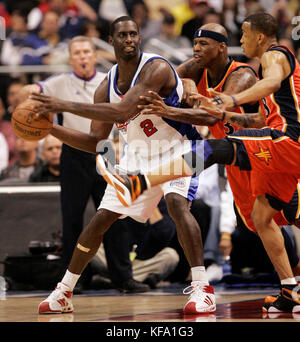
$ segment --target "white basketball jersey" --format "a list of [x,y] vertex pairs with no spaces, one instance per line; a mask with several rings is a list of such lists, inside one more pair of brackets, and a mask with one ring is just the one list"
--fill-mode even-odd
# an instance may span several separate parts
[[[124,124],[116,125],[127,144],[125,152],[125,157],[129,155],[134,155],[138,158],[130,158],[130,164],[125,168],[142,168],[144,171],[153,169],[166,162],[181,155],[190,149],[190,144],[189,139],[195,139],[199,134],[192,125],[178,122],[153,115],[145,115],[139,114],[134,117]],[[117,64],[112,67],[108,75],[109,84],[108,89],[108,102],[115,103],[122,101],[123,94],[117,89],[118,68]],[[176,84],[164,101],[169,106],[179,107],[181,102],[183,91],[182,83],[173,67],[170,65],[174,73],[176,80]],[[166,59],[158,55],[145,53],[141,53],[140,61],[131,83],[130,88],[134,87],[136,83],[141,71],[146,64],[154,59],[162,59],[169,63]],[[141,158],[137,165],[132,165],[133,160]]]

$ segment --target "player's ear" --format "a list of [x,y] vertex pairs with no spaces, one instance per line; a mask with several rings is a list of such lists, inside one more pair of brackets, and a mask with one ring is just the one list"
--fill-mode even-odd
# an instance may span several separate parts
[[110,34],[108,37],[108,41],[110,45],[113,45],[113,38]]
[[227,46],[224,42],[221,42],[219,45],[219,50],[220,52],[224,52],[226,50]]

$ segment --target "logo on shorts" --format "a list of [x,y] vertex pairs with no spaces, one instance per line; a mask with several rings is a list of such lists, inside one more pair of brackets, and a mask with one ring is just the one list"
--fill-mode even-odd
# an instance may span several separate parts
[[272,156],[269,150],[268,149],[264,150],[259,144],[259,152],[253,154],[260,160],[263,161],[265,161],[268,166],[269,164],[269,160],[272,159]]
[[186,183],[185,179],[178,179],[180,180],[171,181],[170,186],[173,186],[179,188],[185,188],[186,184]]

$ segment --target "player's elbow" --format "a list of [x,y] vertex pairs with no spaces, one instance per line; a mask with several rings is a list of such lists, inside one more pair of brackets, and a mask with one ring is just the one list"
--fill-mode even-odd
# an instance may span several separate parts
[[118,115],[115,121],[119,124],[125,124],[129,119],[128,115],[124,114],[119,114],[121,115]]
[[122,124],[125,124],[132,116],[132,110],[126,108],[128,107],[121,107],[121,106],[117,108],[116,114],[116,118],[115,122]]

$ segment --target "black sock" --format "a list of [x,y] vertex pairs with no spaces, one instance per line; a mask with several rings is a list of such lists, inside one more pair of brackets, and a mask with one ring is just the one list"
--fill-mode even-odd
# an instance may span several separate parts
[[205,169],[211,166],[216,163],[226,165],[232,164],[234,157],[234,150],[232,142],[226,139],[211,139],[209,140],[202,140],[192,141],[192,150],[186,154],[182,155],[184,159],[194,173],[194,175],[198,175]]

